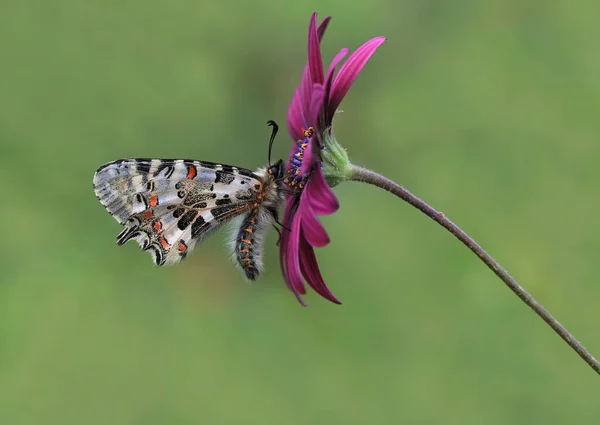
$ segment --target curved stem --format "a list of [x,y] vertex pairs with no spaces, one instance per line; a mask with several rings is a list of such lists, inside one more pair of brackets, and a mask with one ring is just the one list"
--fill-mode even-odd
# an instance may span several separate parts
[[398,184],[372,171],[353,165],[350,180],[363,182],[374,185],[392,193],[407,202],[444,227],[481,259],[518,297],[530,307],[587,363],[600,375],[600,364],[582,344],[570,334],[566,328],[562,325],[539,303],[502,267],[480,246],[462,230],[441,212],[437,211],[428,204]]

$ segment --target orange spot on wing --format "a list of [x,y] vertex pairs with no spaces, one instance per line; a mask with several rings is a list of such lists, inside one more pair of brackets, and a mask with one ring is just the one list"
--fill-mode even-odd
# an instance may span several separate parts
[[195,178],[197,174],[197,171],[195,166],[191,165],[189,165],[188,168],[187,178],[191,180]]
[[152,207],[156,207],[158,204],[158,195],[155,194],[150,197],[150,206]]
[[148,219],[152,217],[153,215],[153,211],[151,210],[146,210],[144,214],[144,218]]
[[160,232],[162,229],[162,225],[161,221],[157,221],[154,223],[154,227],[155,231]]
[[162,246],[165,250],[170,248],[171,246],[167,241],[165,237],[161,235],[160,242]]
[[178,247],[179,251],[184,252],[187,250],[187,246],[183,241],[179,241]]

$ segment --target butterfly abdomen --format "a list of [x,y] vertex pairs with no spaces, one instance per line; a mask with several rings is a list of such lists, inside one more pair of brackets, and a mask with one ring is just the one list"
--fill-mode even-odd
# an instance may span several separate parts
[[262,267],[261,251],[256,249],[257,242],[256,235],[258,227],[256,226],[257,210],[256,210],[251,213],[241,222],[236,239],[236,249],[235,247],[236,258],[240,266],[249,280],[255,280],[257,277]]
[[254,203],[251,210],[237,222],[235,237],[235,242],[233,247],[234,257],[242,269],[249,280],[256,280],[263,268],[263,255],[265,236],[268,229],[277,219],[277,209],[281,205],[283,198],[278,190],[278,185],[274,176],[265,169],[260,169],[256,173],[262,183],[256,187],[256,194]]

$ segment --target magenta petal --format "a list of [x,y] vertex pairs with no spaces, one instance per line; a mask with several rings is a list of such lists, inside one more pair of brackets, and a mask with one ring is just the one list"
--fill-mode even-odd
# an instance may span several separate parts
[[372,39],[366,42],[355,51],[342,66],[339,71],[333,82],[329,99],[328,113],[332,116],[360,72],[366,63],[379,46],[385,41],[385,37],[380,36]]
[[333,119],[333,114],[335,113],[335,109],[330,112],[329,103],[329,95],[331,91],[331,87],[335,70],[340,61],[347,55],[349,51],[347,48],[343,48],[335,55],[328,69],[325,81],[325,91],[326,95],[324,99],[323,106],[322,111],[323,109],[324,120],[323,125],[326,127],[330,126]]
[[331,214],[339,209],[339,203],[333,192],[327,183],[320,165],[313,172],[310,180],[305,189],[312,208],[316,214],[323,215]]
[[300,250],[302,274],[309,285],[320,295],[330,301],[337,304],[342,304],[331,292],[326,285],[322,277],[313,248],[304,241],[301,240]]
[[[323,107],[323,102],[325,94],[325,90],[322,84],[315,83],[313,85],[312,98],[310,107],[309,118],[308,126],[314,127],[314,129],[318,130],[318,119]],[[319,134],[319,130],[317,132],[317,137]]]
[[323,67],[319,39],[316,26],[316,13],[313,14],[309,25],[308,38],[308,65],[312,83],[318,83],[322,84],[324,79],[323,72]]
[[[298,213],[301,215],[302,223],[302,231],[308,243],[314,247],[322,247],[327,245],[330,241],[328,234],[313,210],[308,199],[304,199],[301,203]],[[302,196],[309,196],[306,194]]]
[[[300,84],[297,88],[288,109],[287,121],[289,134],[294,141],[302,139],[302,129],[308,127],[308,121],[305,115],[305,107],[307,99],[310,99],[310,90],[312,82],[308,62],[304,69]],[[332,17],[326,17],[320,24],[316,30],[317,34],[318,43],[320,43],[330,21]],[[311,20],[316,19],[317,14],[313,13]],[[311,49],[310,46],[311,42],[309,40],[309,57]],[[309,24],[309,35],[311,32]],[[322,67],[322,58],[321,60],[321,69]]]
[[332,60],[327,72],[327,76],[325,82],[327,83],[330,79],[331,81],[335,70],[335,69],[341,60],[348,54],[349,50],[350,49],[344,48],[342,48],[334,57]]
[[[308,116],[308,124],[303,128],[313,127],[317,127],[319,114],[323,103],[324,93],[323,85],[315,84],[313,85],[312,102]],[[309,147],[304,151],[304,155],[300,169],[302,174],[308,173],[314,166],[316,162],[320,157],[313,152],[319,152],[320,149],[318,135],[317,131],[314,136],[310,140]],[[295,145],[291,153],[292,155],[295,151]]]
[[[330,15],[329,17],[324,18],[322,22],[319,25],[317,30],[319,42],[321,42],[322,39],[326,30],[331,19]],[[316,11],[314,14],[315,18],[316,16]]]
[[307,65],[303,74],[300,87],[299,88],[300,93],[301,111],[301,130],[307,128],[310,124],[310,117],[312,98],[312,91],[313,85],[312,85],[310,73]]
[[289,282],[295,292],[302,294],[306,293],[302,278],[300,274],[299,255],[300,234],[301,224],[300,216],[296,213],[294,218],[292,224],[289,240],[287,244],[286,254],[286,268],[289,279]]
[[288,109],[287,124],[289,133],[291,137],[294,141],[301,139],[302,135],[301,130],[303,124],[302,111],[302,106],[300,96],[299,87],[294,94],[292,100]]
[[310,105],[312,96],[312,84],[310,80],[310,73],[307,65],[306,65],[302,75],[300,84],[297,88],[288,109],[288,114],[287,118],[288,130],[293,140],[298,140],[302,139],[302,129],[307,127],[308,117],[306,116],[310,114]]
[[290,281],[286,266],[287,257],[285,253],[287,249],[289,241],[289,232],[286,231],[281,233],[280,248],[280,265],[283,277],[287,285],[290,290],[294,294],[301,305],[307,306],[300,295]]
[[[293,284],[291,283],[288,270],[288,264],[289,259],[288,255],[290,239],[290,232],[284,229],[281,234],[281,238],[279,246],[280,256],[280,266],[284,280],[291,292],[293,292],[302,305],[306,305],[303,301]],[[298,199],[296,198],[288,200],[284,214],[284,222],[287,228],[291,221],[297,202],[293,201]]]
[[347,48],[343,48],[335,55],[328,69],[327,74],[325,81],[325,88],[327,93],[331,92],[330,91],[332,82],[335,69],[341,60],[347,55],[349,51]]

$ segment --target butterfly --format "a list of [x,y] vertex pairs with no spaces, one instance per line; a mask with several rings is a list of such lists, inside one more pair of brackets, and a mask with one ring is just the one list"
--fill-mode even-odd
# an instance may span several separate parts
[[282,159],[271,165],[271,148],[278,129],[276,122],[268,121],[273,128],[269,145],[269,166],[261,168],[254,172],[243,168],[210,162],[181,159],[154,159],[142,158],[120,159],[101,166],[94,175],[93,183],[96,196],[106,209],[124,228],[117,237],[117,244],[122,245],[131,240],[137,241],[142,250],[152,253],[154,263],[160,266],[178,264],[200,242],[225,223],[234,223],[230,246],[233,256],[249,280],[255,280],[263,268],[262,255],[266,232],[270,226],[278,222],[278,211],[285,201],[285,190],[283,186],[285,167]]

